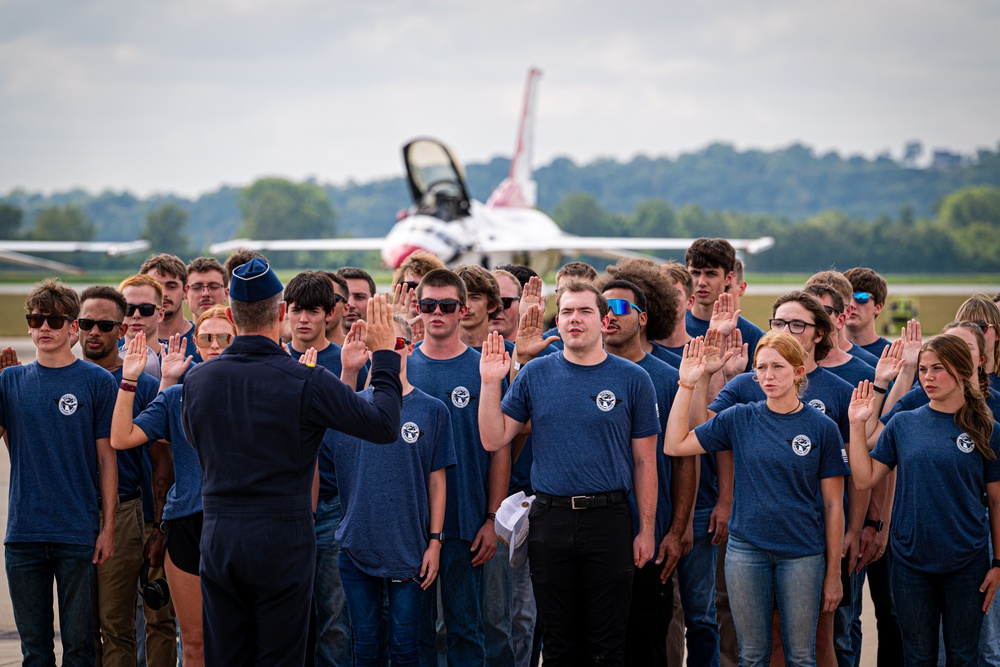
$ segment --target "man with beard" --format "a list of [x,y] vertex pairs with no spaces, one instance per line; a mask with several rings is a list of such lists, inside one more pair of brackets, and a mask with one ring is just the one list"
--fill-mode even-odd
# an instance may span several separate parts
[[192,356],[194,361],[198,361],[197,348],[194,341],[194,324],[185,318],[183,312],[184,294],[188,271],[184,263],[175,255],[162,253],[151,257],[144,262],[138,273],[150,276],[161,285],[163,298],[163,318],[158,327],[156,336],[161,344],[166,344],[172,335],[182,336],[186,356]]
[[207,257],[200,257],[191,261],[187,267],[187,278],[185,288],[185,297],[193,317],[196,321],[205,311],[216,305],[226,305],[229,297],[229,276],[225,269],[216,259]]
[[362,269],[355,267],[342,267],[335,272],[346,282],[348,288],[347,301],[341,320],[341,328],[345,336],[349,333],[354,323],[359,320],[365,320],[368,301],[376,294],[376,285],[371,275]]

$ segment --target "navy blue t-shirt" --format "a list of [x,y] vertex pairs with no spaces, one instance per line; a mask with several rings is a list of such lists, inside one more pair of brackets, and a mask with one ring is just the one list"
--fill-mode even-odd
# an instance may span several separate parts
[[852,356],[849,361],[838,366],[822,366],[829,372],[839,377],[853,387],[857,387],[859,383],[865,380],[874,382],[875,378],[875,368],[864,362],[858,357]]
[[[918,382],[905,394],[900,398],[889,412],[881,417],[880,420],[883,424],[888,424],[891,418],[902,412],[910,411],[928,404],[931,400]],[[987,405],[993,413],[995,419],[1000,419],[1000,392],[991,388],[989,396],[985,396]]]
[[883,337],[880,337],[872,343],[865,345],[861,345],[860,347],[877,358],[880,358],[883,349],[890,346],[892,343]]
[[[192,365],[202,361],[194,338],[195,330],[194,324],[188,320],[184,320],[192,326],[187,333],[182,334],[182,338],[185,348],[184,353],[185,357],[192,356]],[[170,339],[158,339],[159,343],[164,346],[168,345]]]
[[[333,442],[344,517],[335,535],[341,547],[361,570],[374,577],[408,578],[418,574],[428,542],[429,520],[428,484],[431,472],[457,465],[449,413],[443,402],[415,389],[403,397],[399,438],[390,445],[375,444],[335,431]],[[367,389],[360,395],[370,398],[373,390]]]
[[471,348],[451,359],[439,360],[427,357],[418,346],[407,361],[407,376],[410,383],[430,396],[442,400],[450,413],[457,466],[447,470],[447,497],[444,531],[447,535],[472,542],[486,519],[490,455],[482,445],[478,423],[479,395],[481,384],[479,369],[481,355]]
[[560,351],[564,349],[564,345],[556,325],[543,333],[542,338],[545,339],[554,336],[559,338],[547,347],[549,348],[553,348]]
[[735,537],[783,557],[795,558],[823,553],[826,547],[824,515],[820,479],[848,475],[847,456],[836,425],[817,411],[804,406],[797,412],[789,414],[775,413],[768,408],[766,401],[733,406],[694,430],[700,443],[708,453],[732,449],[734,457],[734,498],[729,530]]
[[653,342],[651,342],[652,348],[650,353],[656,358],[661,361],[676,369],[679,368],[681,361],[681,356],[673,352],[666,347]]
[[175,482],[168,492],[163,515],[164,521],[185,517],[202,511],[202,472],[197,454],[187,441],[181,422],[183,385],[175,385],[165,389],[143,412],[134,419],[134,423],[152,440],[161,440],[170,442],[173,454]]
[[860,359],[867,364],[873,367],[876,367],[881,355],[881,350],[878,355],[874,355],[855,343],[852,343],[852,347],[848,352],[853,356]]
[[[342,366],[341,357],[342,347],[332,342],[322,350],[317,352],[317,365],[324,367],[339,378],[342,372]],[[356,382],[356,391],[360,391],[365,387],[370,361],[369,361],[359,370]],[[286,346],[292,358],[299,361],[303,353],[295,351],[292,347],[290,342]]]
[[[129,449],[117,451],[116,456],[118,464],[118,494],[122,495],[132,493],[141,486],[143,475],[143,448],[138,447]],[[149,374],[143,372],[138,379],[136,395],[133,404],[133,419],[155,399],[159,389],[159,382]],[[117,386],[122,381],[123,375],[120,366],[112,375]],[[152,442],[147,442],[143,447],[149,447]]]
[[[1000,461],[988,461],[979,453],[970,437],[955,424],[954,414],[938,412],[928,405],[896,415],[885,428],[871,454],[872,458],[894,469],[898,465],[890,537],[894,556],[911,568],[928,574],[943,574],[956,571],[971,563],[987,546],[990,537],[988,519],[981,502],[987,483],[1000,481]],[[1000,451],[1000,426],[995,424],[990,444],[994,452]]]
[[[763,331],[753,323],[740,316],[736,327],[741,331],[743,343],[748,344],[748,361],[746,371],[752,370],[753,356],[759,341],[764,335]],[[711,321],[698,318],[690,311],[686,311],[685,328],[687,332],[692,338],[706,335]]]
[[42,366],[38,362],[6,368],[0,376],[0,427],[6,428],[11,466],[8,503],[8,521],[5,543],[44,542],[94,547],[98,535],[100,508],[96,440],[110,437],[111,418],[116,397],[116,387],[112,374],[91,362],[77,360],[68,366],[57,368]]
[[[657,546],[665,534],[669,531],[673,512],[671,495],[672,463],[671,458],[664,453],[664,437],[666,422],[675,396],[678,390],[679,375],[677,370],[650,354],[646,354],[636,365],[646,371],[653,383],[656,394],[657,406],[660,418],[660,433],[657,439],[657,451],[656,456],[657,464],[658,496],[655,523],[655,539]],[[639,528],[639,517],[635,494],[630,494],[629,498],[633,516],[633,528],[637,535]]]
[[502,404],[503,413],[520,422],[532,421],[533,449],[532,484],[536,490],[554,496],[571,496],[624,490],[631,491],[633,484],[632,440],[661,433],[655,389],[648,374],[632,362],[610,355],[598,365],[586,366],[570,363],[561,352],[536,359],[520,370]]

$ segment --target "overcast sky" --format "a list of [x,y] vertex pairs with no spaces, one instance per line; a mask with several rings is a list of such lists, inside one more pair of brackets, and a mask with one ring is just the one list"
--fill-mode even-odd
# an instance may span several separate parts
[[1000,4],[995,0],[842,0],[824,3],[787,0],[654,0],[646,2],[515,0],[490,4],[455,0],[173,0],[0,0],[0,194],[18,186],[48,192],[74,187],[195,194],[269,174],[339,183],[401,174],[400,145],[417,135],[434,135],[449,144],[464,162],[511,154],[523,86],[530,65],[543,69],[536,123],[536,166],[562,154],[582,163],[599,157],[672,156],[721,140],[743,147],[777,148],[800,140],[818,149],[872,155],[887,148],[897,157],[907,139],[968,152],[983,146],[995,148],[1000,135]]

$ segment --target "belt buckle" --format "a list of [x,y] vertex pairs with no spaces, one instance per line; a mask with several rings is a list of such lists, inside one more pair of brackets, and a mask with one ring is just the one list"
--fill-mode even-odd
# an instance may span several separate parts
[[589,505],[583,505],[577,506],[577,501],[578,499],[582,501],[590,499],[590,496],[582,495],[580,496],[575,496],[571,497],[571,509],[576,510],[585,509],[589,508]]

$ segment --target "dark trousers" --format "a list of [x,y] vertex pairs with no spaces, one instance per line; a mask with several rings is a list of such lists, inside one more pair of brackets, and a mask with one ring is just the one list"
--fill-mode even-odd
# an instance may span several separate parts
[[316,549],[314,524],[310,509],[268,513],[243,511],[211,511],[206,506],[201,544],[202,557],[200,574],[203,599],[204,649],[206,665],[246,666],[257,665],[283,665],[301,667],[305,658]]
[[635,667],[667,667],[666,641],[668,628],[673,614],[673,578],[668,578],[664,584],[659,579],[664,565],[651,561],[635,573],[632,589],[632,598],[628,621],[627,634],[626,664]]
[[553,507],[535,500],[530,513],[529,556],[532,585],[538,611],[538,628],[542,634],[544,664],[548,667],[595,665],[624,665],[626,636],[634,570],[632,551],[633,536],[631,510],[625,501],[606,507],[577,510]]
[[[890,542],[887,541],[885,554],[881,558],[867,566],[867,577],[877,623],[877,667],[903,667],[903,646],[891,586],[891,575],[893,560]],[[859,664],[861,652],[860,646],[856,646],[856,664]]]

